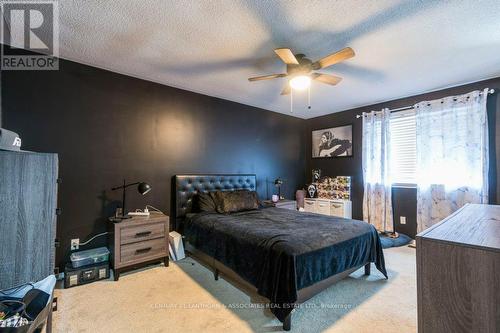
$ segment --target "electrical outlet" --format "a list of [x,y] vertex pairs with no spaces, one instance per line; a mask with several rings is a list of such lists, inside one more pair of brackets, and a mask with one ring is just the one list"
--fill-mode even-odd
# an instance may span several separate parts
[[402,225],[406,224],[406,217],[404,216],[400,216],[400,224]]
[[79,245],[80,243],[79,238],[75,238],[77,239],[71,239],[71,250],[77,250],[79,249]]

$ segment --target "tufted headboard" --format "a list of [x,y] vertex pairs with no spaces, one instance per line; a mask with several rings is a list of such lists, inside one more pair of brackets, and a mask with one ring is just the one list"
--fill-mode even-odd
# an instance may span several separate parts
[[206,192],[219,190],[224,191],[228,191],[242,189],[247,189],[252,191],[256,190],[256,174],[229,174],[195,175],[175,175],[175,210],[174,214],[176,221],[183,218],[191,209],[193,196],[199,191],[206,191]]

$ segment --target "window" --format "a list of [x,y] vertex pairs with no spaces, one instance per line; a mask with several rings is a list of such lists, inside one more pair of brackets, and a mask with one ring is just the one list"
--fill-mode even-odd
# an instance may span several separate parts
[[394,186],[401,185],[416,185],[416,128],[415,109],[405,111],[395,112],[391,114],[390,123],[390,128],[391,160],[391,181]]

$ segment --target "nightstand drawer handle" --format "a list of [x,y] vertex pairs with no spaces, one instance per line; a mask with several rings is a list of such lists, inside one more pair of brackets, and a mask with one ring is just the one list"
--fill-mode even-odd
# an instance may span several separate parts
[[153,232],[149,231],[146,231],[144,232],[135,233],[137,234],[134,236],[139,237],[144,237],[149,235]]
[[134,252],[136,252],[136,254],[140,254],[148,252],[153,248],[151,247],[147,247],[149,248],[138,249]]

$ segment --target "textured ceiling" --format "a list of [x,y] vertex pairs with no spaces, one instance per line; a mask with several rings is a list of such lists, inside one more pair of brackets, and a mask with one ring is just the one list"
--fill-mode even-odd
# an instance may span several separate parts
[[306,109],[306,92],[295,96],[294,116],[308,118],[487,78],[500,76],[500,0],[417,1],[385,0],[333,1],[197,0],[136,0],[85,0],[71,1],[60,1],[60,57],[149,80],[290,115],[290,96],[279,96],[286,79],[279,79],[249,83],[246,78],[252,76],[284,72],[284,66],[272,51],[278,47],[289,47],[296,53],[305,53],[312,61],[349,45],[356,51],[356,57],[322,71],[344,77],[336,88],[313,82],[311,95],[312,109]]

